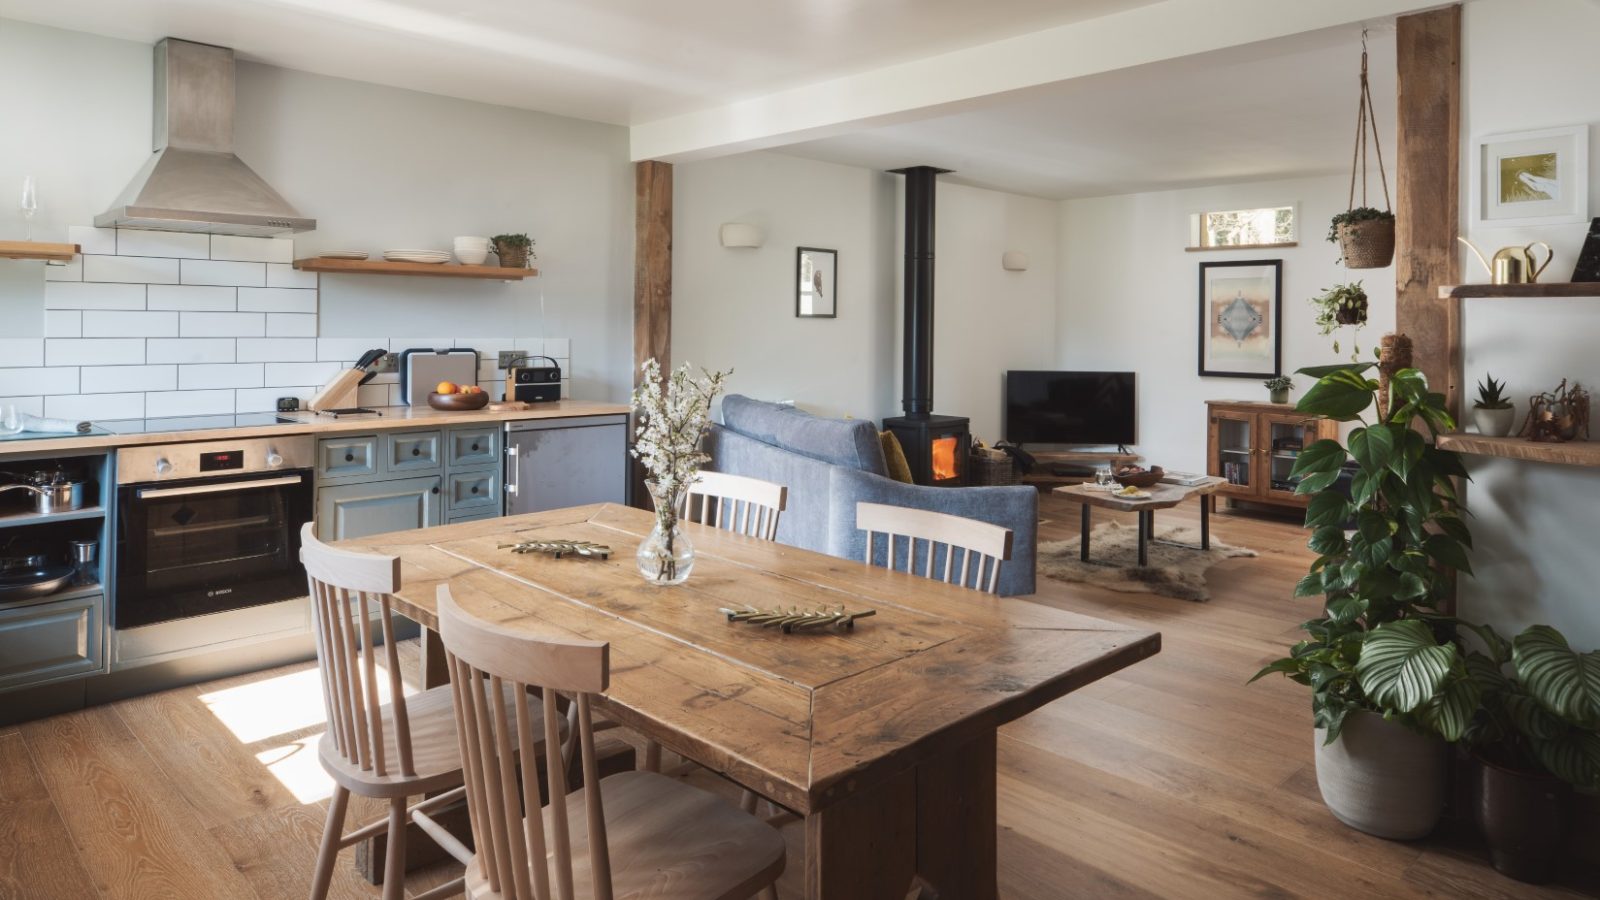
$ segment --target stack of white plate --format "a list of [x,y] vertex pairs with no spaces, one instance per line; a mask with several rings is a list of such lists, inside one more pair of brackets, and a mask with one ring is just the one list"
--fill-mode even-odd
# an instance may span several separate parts
[[386,250],[383,255],[386,261],[432,264],[442,264],[448,262],[451,258],[451,253],[444,251],[440,251],[405,249]]
[[459,236],[454,239],[454,247],[455,255],[463,264],[472,265],[479,265],[484,263],[490,250],[490,241],[487,237],[465,236]]
[[369,256],[368,252],[355,250],[328,250],[319,254],[321,258],[345,260],[366,260]]

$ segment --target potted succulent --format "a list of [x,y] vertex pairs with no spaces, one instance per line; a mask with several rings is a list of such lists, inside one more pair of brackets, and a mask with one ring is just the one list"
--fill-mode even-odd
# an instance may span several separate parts
[[[1420,677],[1394,649],[1399,638],[1448,636],[1449,626],[1434,621],[1454,570],[1471,573],[1467,552],[1470,542],[1452,479],[1467,475],[1457,455],[1437,448],[1414,424],[1433,436],[1455,428],[1441,394],[1430,394],[1424,376],[1415,369],[1402,369],[1390,378],[1390,408],[1377,409],[1378,382],[1364,376],[1374,363],[1301,369],[1301,373],[1319,379],[1299,401],[1296,411],[1359,424],[1349,435],[1347,446],[1328,438],[1308,446],[1296,460],[1291,476],[1300,478],[1296,492],[1310,495],[1306,523],[1317,559],[1295,588],[1296,597],[1323,597],[1322,614],[1302,625],[1308,636],[1253,677],[1281,673],[1312,690],[1318,785],[1332,814],[1354,828],[1387,838],[1421,838],[1436,825],[1445,800],[1448,753],[1439,736],[1464,733],[1468,718],[1443,675]],[[1353,456],[1356,470],[1349,474],[1346,463]]]
[[[1317,311],[1315,322],[1322,336],[1334,334],[1342,327],[1351,327],[1356,333],[1367,323],[1369,304],[1368,297],[1360,281],[1347,284],[1336,285],[1309,301]],[[1352,361],[1356,361],[1360,355],[1359,344],[1352,338]],[[1334,353],[1340,353],[1340,343],[1336,336],[1333,345]]]
[[492,237],[491,242],[502,268],[528,268],[533,257],[532,248],[534,241],[525,234],[503,234]]
[[1332,216],[1328,241],[1340,244],[1342,260],[1348,269],[1384,268],[1392,264],[1395,247],[1395,217],[1392,212],[1363,206],[1350,209]]
[[1487,374],[1486,381],[1478,382],[1478,397],[1473,404],[1473,418],[1480,434],[1496,437],[1502,437],[1510,434],[1516,425],[1514,404],[1504,396],[1505,385],[1503,381],[1498,382]]
[[1262,382],[1265,388],[1269,389],[1271,402],[1277,404],[1287,404],[1289,400],[1289,392],[1293,389],[1294,385],[1291,379],[1285,376],[1278,376]]

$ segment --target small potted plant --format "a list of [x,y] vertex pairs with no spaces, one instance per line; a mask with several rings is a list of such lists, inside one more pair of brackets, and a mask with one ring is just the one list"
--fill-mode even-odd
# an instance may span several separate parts
[[1292,380],[1285,376],[1278,376],[1262,382],[1269,391],[1271,402],[1275,404],[1287,404],[1289,400],[1289,393],[1294,387]]
[[502,268],[528,268],[533,257],[532,248],[534,241],[525,234],[501,234],[490,239]]
[[[1369,302],[1361,281],[1337,285],[1309,300],[1317,312],[1315,321],[1321,335],[1326,336],[1333,334],[1341,327],[1350,327],[1357,332],[1367,323]],[[1360,353],[1359,344],[1352,337],[1352,361],[1358,361]],[[1333,345],[1334,353],[1340,352],[1340,343],[1336,336]]]
[[1478,382],[1478,399],[1473,402],[1473,418],[1480,434],[1487,436],[1502,437],[1509,435],[1515,426],[1515,411],[1514,404],[1504,396],[1505,383],[1486,375],[1486,381]]
[[1384,268],[1392,264],[1395,246],[1395,217],[1392,212],[1368,207],[1358,207],[1337,214],[1332,218],[1328,240],[1340,245],[1342,260],[1348,269]]

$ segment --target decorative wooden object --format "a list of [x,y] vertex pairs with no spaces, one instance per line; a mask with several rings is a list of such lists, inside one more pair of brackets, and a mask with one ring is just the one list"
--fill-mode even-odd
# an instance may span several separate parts
[[[460,607],[478,618],[609,644],[614,664],[607,693],[591,698],[597,711],[805,817],[806,897],[833,900],[874,900],[905,896],[908,879],[919,873],[945,897],[990,900],[996,896],[995,742],[996,728],[1156,652],[1161,638],[1150,630],[1105,622],[1020,598],[979,596],[960,588],[691,524],[685,525],[697,549],[696,578],[665,592],[640,580],[630,554],[651,530],[654,514],[609,504],[374,536],[347,545],[400,556],[406,580],[394,608],[428,628],[438,628],[435,587],[448,582]],[[897,625],[815,635],[800,654],[790,641],[753,640],[708,620],[734,590],[778,606],[875,608]],[[558,536],[608,543],[616,551],[610,560],[563,567],[496,549],[502,542]],[[900,891],[878,890],[896,880]]]
[[80,251],[80,245],[72,243],[55,243],[28,241],[0,241],[0,258],[23,260],[37,260],[63,262],[70,262]]
[[351,260],[315,257],[295,260],[293,265],[296,270],[328,274],[360,274],[466,278],[505,281],[518,281],[539,275],[539,270],[527,268],[505,268],[497,266],[454,264],[450,263],[434,264],[380,260]]
[[742,610],[727,608],[720,609],[729,622],[739,622],[756,625],[766,628],[779,628],[784,633],[826,628],[843,631],[853,629],[856,619],[876,615],[875,609],[851,613],[841,606],[836,610],[816,609],[802,610],[793,606],[786,610],[761,610],[748,606]]
[[[921,576],[995,593],[1002,563],[1011,558],[1013,534],[1010,529],[977,520],[923,510],[872,503],[857,502],[856,527],[866,532],[865,560],[869,566],[875,564],[874,537],[881,534],[886,538],[885,567],[915,574],[917,542],[923,541],[925,558]],[[907,538],[903,569],[897,563],[897,537]],[[945,550],[942,574],[935,575],[937,550],[941,544]]]
[[611,548],[605,545],[584,541],[575,541],[560,539],[550,539],[499,545],[499,549],[510,549],[515,553],[543,553],[552,555],[557,559],[561,559],[568,555],[605,559],[610,559]]
[[635,164],[636,194],[635,238],[636,242],[634,306],[634,344],[635,384],[639,376],[638,367],[651,357],[657,359],[664,371],[670,370],[672,287],[672,248],[673,168],[671,164],[657,161],[642,161]]
[[711,471],[701,471],[684,496],[681,514],[684,521],[699,523],[766,540],[775,540],[779,519],[787,504],[787,486],[758,479]]
[[1380,339],[1378,368],[1380,385],[1378,401],[1378,409],[1386,415],[1390,409],[1390,383],[1395,373],[1413,366],[1414,352],[1414,345],[1408,336],[1390,333]]
[[[1338,437],[1338,424],[1324,418],[1295,412],[1293,406],[1251,401],[1207,401],[1208,421],[1207,474],[1225,480],[1218,488],[1218,495],[1238,500],[1292,507],[1305,507],[1311,498],[1295,493],[1293,487],[1275,481],[1271,476],[1274,465],[1287,472],[1294,457],[1287,451],[1273,448],[1273,430],[1299,432],[1303,448],[1318,440]],[[1230,426],[1248,431],[1248,443],[1237,448],[1224,441],[1224,428]],[[1228,481],[1225,463],[1243,463],[1247,476],[1244,482]]]
[[1580,439],[1589,439],[1590,394],[1578,383],[1564,379],[1555,390],[1531,396],[1528,401],[1529,411],[1520,430],[1520,436],[1534,442],[1559,443]]

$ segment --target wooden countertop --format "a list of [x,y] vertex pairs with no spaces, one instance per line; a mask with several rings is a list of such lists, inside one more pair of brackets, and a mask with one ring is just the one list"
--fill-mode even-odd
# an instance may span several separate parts
[[426,407],[403,406],[380,408],[381,416],[348,417],[335,419],[306,412],[282,414],[296,422],[175,431],[57,436],[0,443],[0,459],[12,454],[103,449],[144,445],[302,434],[324,435],[464,425],[478,423],[625,414],[631,409],[623,404],[563,400],[536,404],[526,411],[442,411]]

